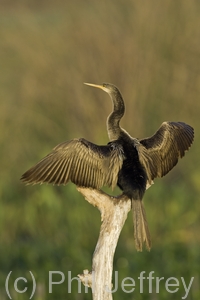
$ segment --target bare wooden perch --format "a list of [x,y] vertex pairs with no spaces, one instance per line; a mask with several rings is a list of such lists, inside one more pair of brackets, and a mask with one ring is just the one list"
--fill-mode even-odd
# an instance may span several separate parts
[[125,221],[128,213],[131,209],[131,201],[124,195],[117,197],[112,197],[106,194],[101,191],[88,188],[83,188],[77,187],[78,191],[82,193],[86,200],[91,204],[99,209],[101,213],[101,219],[102,223],[101,225],[99,237],[93,256],[92,268],[92,272],[89,272],[85,269],[82,275],[78,275],[84,285],[90,286],[92,289],[93,300],[112,300],[112,282],[113,260],[114,255],[118,240]]

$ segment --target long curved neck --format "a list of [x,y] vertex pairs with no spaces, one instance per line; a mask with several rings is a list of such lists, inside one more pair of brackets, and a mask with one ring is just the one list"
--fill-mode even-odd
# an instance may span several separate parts
[[123,116],[125,111],[125,107],[123,99],[119,91],[117,91],[115,92],[109,93],[110,96],[113,103],[113,109],[112,113],[108,116],[107,123],[107,128],[109,140],[112,141],[118,139],[122,131],[122,130],[119,124],[121,119]]

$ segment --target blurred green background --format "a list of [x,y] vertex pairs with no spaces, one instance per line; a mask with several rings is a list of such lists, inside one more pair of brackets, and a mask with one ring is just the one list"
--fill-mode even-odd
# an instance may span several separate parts
[[[67,272],[71,270],[73,278],[84,269],[91,269],[91,260],[98,236],[100,224],[100,213],[85,201],[72,183],[65,187],[41,186],[25,186],[19,182],[20,175],[45,155],[58,143],[77,137],[83,137],[97,144],[107,144],[106,119],[111,110],[111,102],[108,96],[101,91],[83,85],[83,82],[101,83],[110,82],[118,86],[126,102],[126,115],[120,124],[133,136],[141,138],[153,134],[164,120],[183,121],[193,126],[195,130],[195,143],[185,157],[165,178],[156,180],[154,185],[147,192],[144,199],[153,243],[152,251],[137,253],[134,247],[132,217],[131,212],[121,234],[115,256],[114,270],[119,272],[119,281],[128,276],[136,279],[136,290],[132,293],[125,293],[120,289],[113,295],[114,299],[181,299],[185,294],[181,278],[183,277],[188,287],[191,277],[195,277],[187,299],[196,300],[200,298],[200,255],[199,251],[200,237],[200,213],[199,196],[200,186],[199,153],[200,142],[198,130],[200,126],[200,2],[196,0],[133,1],[129,0],[106,1],[86,0],[60,1],[34,0],[2,1],[0,5],[0,124],[1,128],[0,143],[1,170],[0,193],[0,300],[8,299],[5,290],[6,275],[12,271],[9,287],[13,299],[25,300],[30,297],[32,285],[30,275],[28,271],[32,271],[37,281],[36,300],[57,299],[92,299],[91,294],[77,293],[77,282],[72,282],[72,294],[68,293]],[[153,283],[153,293],[149,293],[148,285],[144,286],[144,292],[140,294],[138,277],[141,271],[154,272],[154,277],[176,277],[180,282],[180,290],[172,295],[165,290],[164,282],[160,284],[159,295],[155,290],[155,279]],[[65,283],[53,287],[53,294],[48,293],[48,271],[61,271],[66,275]],[[28,279],[29,290],[24,294],[15,293],[13,285],[14,280],[20,276]],[[18,288],[22,289],[27,285],[21,281]],[[54,280],[60,281],[61,277],[55,275]]]

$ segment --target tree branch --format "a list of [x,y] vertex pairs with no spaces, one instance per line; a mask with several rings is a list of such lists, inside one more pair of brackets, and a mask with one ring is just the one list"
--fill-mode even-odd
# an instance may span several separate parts
[[102,222],[98,241],[93,255],[92,269],[92,273],[85,270],[82,275],[78,275],[84,285],[92,287],[93,300],[112,300],[112,295],[111,291],[112,289],[112,282],[113,260],[114,255],[118,240],[125,221],[127,217],[127,215],[131,208],[131,202],[126,196],[122,195],[118,197],[112,197],[106,194],[101,191],[88,188],[84,188],[78,187],[78,191],[81,192],[88,202],[99,209],[101,213],[101,218]]

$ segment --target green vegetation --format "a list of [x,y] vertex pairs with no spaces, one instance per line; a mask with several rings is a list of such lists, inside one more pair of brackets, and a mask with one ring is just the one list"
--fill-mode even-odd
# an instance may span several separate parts
[[[0,56],[0,126],[1,130],[0,141],[1,173],[0,188],[0,300],[8,299],[5,290],[5,280],[9,272],[13,270],[9,285],[13,299],[24,300],[30,297],[32,285],[29,270],[33,272],[37,282],[36,300],[66,299],[91,300],[91,294],[78,294],[76,281],[72,283],[72,294],[68,294],[67,279],[67,272],[72,271],[72,278],[87,268],[91,270],[91,260],[98,236],[100,223],[100,216],[98,211],[87,203],[71,183],[66,187],[40,186],[23,186],[19,180],[21,174],[45,155],[60,142],[81,136],[98,144],[103,144],[108,141],[106,131],[106,118],[111,109],[111,102],[107,95],[100,91],[84,86],[83,82],[101,83],[110,82],[118,86],[123,94],[126,104],[126,116],[121,123],[133,136],[144,137],[152,134],[164,120],[185,121],[195,128],[195,143],[184,159],[179,162],[178,166],[163,179],[155,181],[155,185],[148,190],[144,198],[153,244],[151,252],[136,253],[134,246],[131,213],[121,234],[115,257],[114,270],[119,270],[119,283],[125,277],[132,277],[137,281],[141,271],[155,271],[154,277],[184,277],[188,286],[191,277],[195,277],[187,299],[196,300],[200,299],[200,256],[199,252],[200,236],[200,214],[199,195],[200,191],[199,150],[200,73],[200,41],[199,37],[200,19],[200,4],[198,0],[130,1],[64,1],[34,1],[1,1],[0,8],[0,35],[1,39]],[[114,295],[114,299],[153,299],[180,299],[185,295],[182,284],[178,293],[169,294],[162,283],[160,287],[160,294],[150,293],[146,284],[142,295],[137,287],[133,293],[128,294],[119,289]],[[66,276],[65,283],[53,287],[53,294],[48,293],[48,271],[62,271]],[[26,294],[14,294],[13,284],[16,277],[26,277],[30,288]],[[20,282],[19,287],[22,291],[26,285]],[[62,277],[54,275],[58,282]]]

